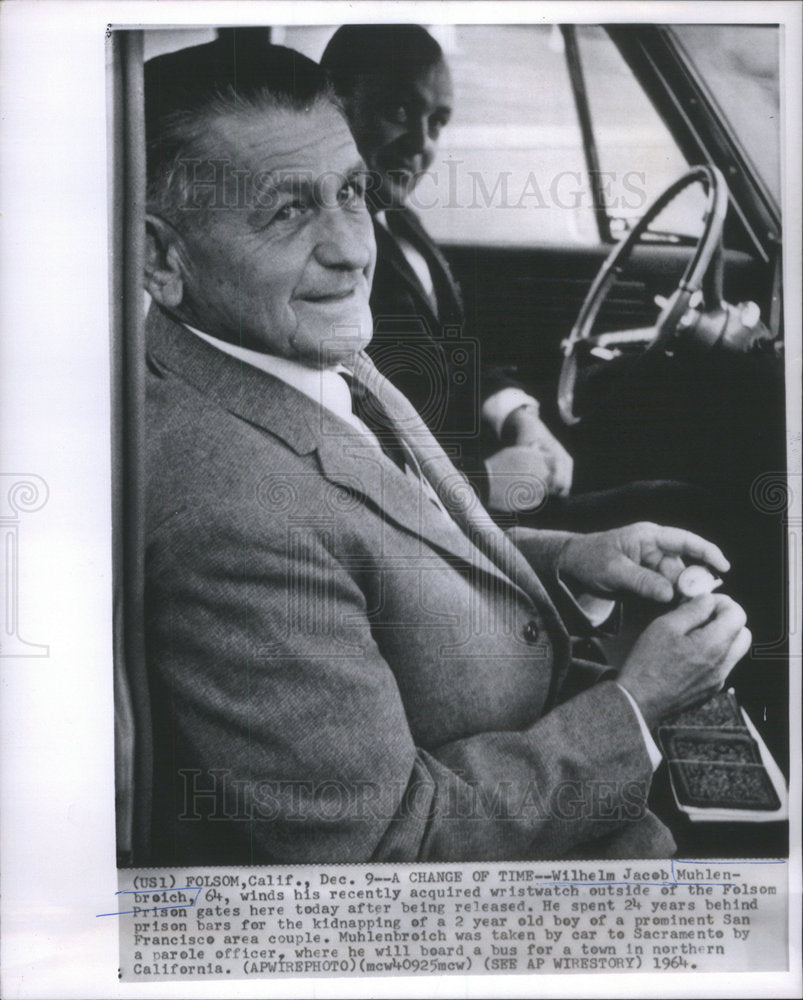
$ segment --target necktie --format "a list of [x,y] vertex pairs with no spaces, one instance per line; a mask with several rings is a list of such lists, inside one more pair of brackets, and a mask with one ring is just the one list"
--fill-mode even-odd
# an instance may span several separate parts
[[408,464],[405,451],[382,404],[365,384],[355,379],[351,372],[339,372],[349,387],[352,403],[352,411],[375,436],[383,452],[404,472]]

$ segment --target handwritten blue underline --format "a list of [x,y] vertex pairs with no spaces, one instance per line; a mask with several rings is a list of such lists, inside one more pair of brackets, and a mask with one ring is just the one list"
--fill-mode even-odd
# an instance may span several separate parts
[[143,895],[149,893],[173,893],[187,891],[196,894],[192,902],[173,902],[164,906],[147,906],[125,911],[114,911],[106,913],[96,914],[96,917],[115,916],[172,909],[177,907],[184,908],[195,907],[203,887],[178,886],[171,889],[140,889],[118,890],[114,895],[129,894]]

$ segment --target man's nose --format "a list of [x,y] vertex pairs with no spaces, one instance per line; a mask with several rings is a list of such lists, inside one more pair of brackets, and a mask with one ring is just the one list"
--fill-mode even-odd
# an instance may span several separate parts
[[363,270],[371,264],[373,241],[373,230],[367,212],[360,212],[340,207],[325,209],[321,214],[320,232],[315,251],[316,258],[320,264],[329,267],[341,268],[345,270]]

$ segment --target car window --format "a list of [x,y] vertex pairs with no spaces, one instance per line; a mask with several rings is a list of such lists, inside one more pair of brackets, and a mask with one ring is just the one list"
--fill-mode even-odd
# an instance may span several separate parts
[[452,70],[454,93],[453,121],[442,134],[439,157],[430,182],[419,191],[428,229],[442,242],[532,244],[538,242],[588,243],[597,240],[597,229],[584,158],[582,140],[574,105],[560,31],[557,26],[525,25],[457,26],[439,36]]
[[[576,32],[600,167],[605,185],[605,201],[614,236],[633,225],[660,194],[688,169],[688,164],[672,136],[616,47],[602,28],[595,26],[577,26]],[[650,227],[652,233],[697,237],[701,234],[706,198],[700,185],[693,185],[680,194],[656,219]]]
[[757,168],[776,201],[780,201],[780,160],[779,27],[775,25],[675,25],[670,29],[697,70],[723,115],[732,125],[732,133],[741,140],[749,157]]
[[[495,25],[427,26],[443,48],[453,76],[455,113],[443,131],[435,163],[412,195],[411,205],[422,215],[426,227],[440,243],[470,245],[560,243],[590,245],[600,241],[582,136],[566,58],[564,37],[558,25]],[[686,160],[604,29],[582,26],[576,30],[600,164],[607,210],[615,236],[639,217],[656,196],[687,169]],[[701,231],[702,192],[692,188],[666,209],[651,229],[693,236]],[[335,27],[286,26],[273,29],[272,38],[318,60]]]
[[283,45],[294,49],[315,60],[319,61],[329,40],[336,30],[338,25],[318,25],[314,26],[272,26],[271,31],[271,43],[279,45]]
[[[441,138],[435,163],[414,192],[410,205],[422,215],[427,228],[439,242],[475,244],[596,241],[597,234],[580,133],[574,108],[560,30],[557,26],[529,25],[502,25],[460,26],[428,25],[428,30],[437,38],[449,62],[454,86],[454,114]],[[318,60],[335,27],[286,26],[272,29],[272,39]]]

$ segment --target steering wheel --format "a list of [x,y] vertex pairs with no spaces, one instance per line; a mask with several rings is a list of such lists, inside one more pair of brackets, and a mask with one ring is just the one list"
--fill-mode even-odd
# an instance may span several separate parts
[[[615,246],[593,281],[570,335],[562,344],[564,354],[558,387],[558,408],[565,425],[577,425],[583,417],[575,411],[575,394],[580,357],[587,357],[593,352],[611,358],[611,347],[625,345],[647,349],[668,348],[682,339],[684,334],[683,318],[692,303],[702,295],[709,309],[719,308],[723,295],[722,289],[723,267],[722,231],[728,204],[728,188],[721,172],[712,165],[701,165],[690,169],[657,198],[625,239]],[[654,220],[675,197],[694,183],[701,183],[707,196],[703,231],[677,288],[663,303],[654,327],[593,335],[592,329],[601,308],[636,244]]]

